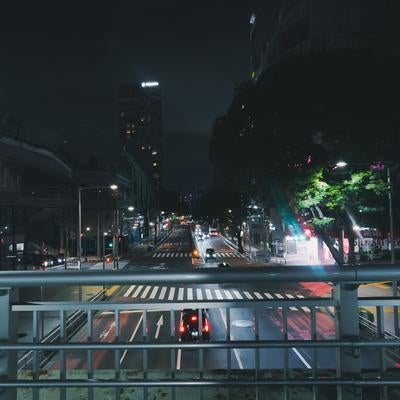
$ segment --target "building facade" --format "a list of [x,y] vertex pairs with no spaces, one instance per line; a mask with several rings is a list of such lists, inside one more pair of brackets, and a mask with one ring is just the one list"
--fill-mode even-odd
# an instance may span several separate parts
[[120,140],[127,153],[136,161],[152,181],[156,190],[160,190],[162,183],[162,123],[161,90],[158,82],[142,82],[140,83],[121,86],[119,95],[120,117]]
[[390,1],[365,0],[361,2],[357,0],[276,0],[270,1],[262,0],[250,20],[251,60],[252,78],[257,79],[267,69],[294,55],[315,52],[352,49],[363,50],[367,49],[382,54],[392,52],[393,44],[391,39],[394,27],[390,15]]

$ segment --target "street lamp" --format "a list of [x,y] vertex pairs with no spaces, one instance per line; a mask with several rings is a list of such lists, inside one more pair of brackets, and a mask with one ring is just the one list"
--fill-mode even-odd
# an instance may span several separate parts
[[[395,262],[394,236],[394,228],[393,215],[392,192],[391,175],[389,166],[386,167],[387,173],[387,179],[388,197],[389,213],[390,241],[391,259],[391,263],[394,264]],[[346,167],[348,164],[344,161],[340,161],[336,163],[336,167],[341,168]],[[366,166],[371,167],[371,165],[367,163],[353,163],[353,165]],[[379,166],[382,166],[382,169],[384,169],[384,165],[379,162]]]
[[114,191],[118,190],[118,186],[114,184],[113,184],[109,186],[102,186],[82,187],[78,187],[78,225],[77,246],[77,252],[79,267],[80,270],[81,268],[81,259],[82,245],[81,241],[82,225],[82,213],[81,196],[81,192],[84,190],[97,189],[95,190],[102,189],[110,189]]
[[132,211],[130,212],[134,211],[134,207],[133,206],[129,206],[128,209],[128,211]]

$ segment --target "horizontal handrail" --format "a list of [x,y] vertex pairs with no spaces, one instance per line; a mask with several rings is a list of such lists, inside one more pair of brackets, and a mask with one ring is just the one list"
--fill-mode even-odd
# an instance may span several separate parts
[[218,386],[233,387],[243,386],[247,387],[266,386],[364,386],[400,386],[400,380],[395,378],[370,378],[362,379],[319,377],[317,378],[311,378],[297,379],[293,378],[279,379],[217,379],[213,380],[201,379],[162,379],[158,380],[142,379],[118,380],[120,379],[96,379],[92,378],[89,380],[76,379],[62,380],[51,379],[29,380],[10,380],[0,383],[0,387],[5,388],[67,388],[74,387],[78,388],[101,387],[109,388],[112,387],[206,387]]
[[229,269],[208,268],[195,270],[191,269],[139,271],[121,270],[117,271],[39,271],[35,272],[29,271],[8,271],[0,272],[0,287],[66,286],[71,285],[118,285],[163,283],[180,284],[235,283],[266,282],[270,283],[281,282],[312,282],[355,283],[385,281],[395,281],[400,280],[400,265],[384,265],[346,266],[342,267],[332,266],[293,266],[263,267],[237,267]]
[[302,348],[335,348],[339,347],[358,348],[381,347],[396,347],[400,346],[400,339],[378,339],[364,340],[360,339],[352,340],[322,340],[272,340],[246,341],[242,340],[202,342],[178,342],[174,341],[154,342],[80,342],[58,343],[0,343],[0,350],[7,351],[20,351],[29,350],[42,351],[77,350],[81,351],[88,350],[120,350],[131,349],[135,350],[168,349],[256,349],[287,348],[297,347]]

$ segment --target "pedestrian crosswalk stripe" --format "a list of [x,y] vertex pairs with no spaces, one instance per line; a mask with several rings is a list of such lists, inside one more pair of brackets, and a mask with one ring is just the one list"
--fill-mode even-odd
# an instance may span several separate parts
[[159,288],[157,285],[156,288],[155,286],[150,296],[150,299],[154,299]]
[[253,298],[249,292],[245,291],[243,292],[245,296],[249,299],[253,299]]
[[166,291],[167,291],[167,287],[162,287],[162,288],[159,295],[159,299],[162,300],[164,299]]
[[[275,293],[275,296],[279,299],[285,299],[283,298],[285,297],[280,294]],[[295,307],[289,307],[290,310],[294,311],[298,311],[299,310]]]
[[146,286],[146,287],[141,296],[141,298],[146,298],[147,295],[151,288],[151,286]]
[[254,295],[259,299],[263,299],[262,295],[260,293],[256,292],[254,292]]
[[170,253],[166,253],[166,257],[170,257]]
[[187,297],[189,301],[193,300],[193,290],[192,288],[188,288],[187,291]]
[[[310,308],[308,307],[302,306],[301,309],[302,307],[303,311],[307,312],[311,312]],[[297,298],[304,299],[304,296],[302,295],[296,295]],[[288,297],[292,295],[287,295]]]
[[137,297],[141,290],[142,290],[143,286],[141,285],[140,285],[133,294],[132,296],[133,298]]
[[135,287],[135,285],[131,285],[129,289],[128,289],[124,295],[124,297],[128,297],[134,289]]
[[178,301],[182,301],[183,300],[184,288],[179,288],[178,295]]
[[215,293],[218,300],[222,300],[223,298],[221,293],[220,290],[214,290]]
[[175,287],[171,287],[169,293],[168,300],[171,301],[173,300],[175,291]]
[[236,290],[233,291],[233,292],[235,295],[237,299],[243,299],[243,298],[240,293]]
[[180,257],[184,257],[184,253],[180,253]]
[[196,291],[197,296],[197,300],[203,300],[203,297],[201,289],[197,288]]
[[152,256],[153,258],[156,257],[157,257],[157,253],[154,253]]
[[224,293],[226,297],[230,300],[234,299],[233,298],[233,297],[229,290],[224,290]]
[[206,296],[208,300],[212,300],[213,299],[212,296],[210,289],[206,289]]
[[265,296],[269,299],[273,299],[273,296],[269,293],[264,293]]

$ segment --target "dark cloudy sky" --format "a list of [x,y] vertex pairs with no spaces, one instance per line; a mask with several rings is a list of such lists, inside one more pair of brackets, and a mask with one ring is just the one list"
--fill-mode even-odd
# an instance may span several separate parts
[[247,0],[181,1],[176,0],[144,1],[132,0],[116,2],[74,1],[2,1],[0,8],[0,110],[2,121],[11,118],[24,121],[24,133],[57,146],[65,140],[83,155],[95,150],[106,154],[118,138],[117,92],[120,83],[157,79],[162,84],[165,145],[165,180],[167,187],[184,191],[209,184],[212,171],[207,160],[207,141],[215,117],[224,113],[231,101],[234,83],[249,78],[249,20],[252,2]]

